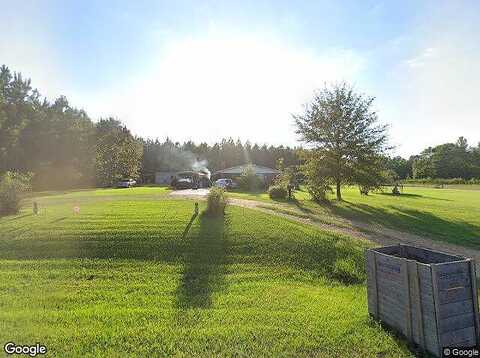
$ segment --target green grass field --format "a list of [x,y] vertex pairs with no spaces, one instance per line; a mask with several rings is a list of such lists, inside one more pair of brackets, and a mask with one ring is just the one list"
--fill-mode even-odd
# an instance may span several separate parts
[[[356,220],[374,225],[396,229],[417,234],[436,240],[444,241],[473,248],[480,249],[480,190],[444,189],[413,187],[405,187],[401,196],[394,196],[390,194],[390,190],[386,189],[383,193],[372,193],[367,196],[360,195],[358,188],[343,188],[343,202],[339,203],[334,200],[328,205],[320,205],[311,201],[308,193],[304,191],[295,191],[295,200],[288,202],[276,202],[284,208],[295,209],[307,215],[313,216],[325,222],[338,222],[339,219]],[[232,197],[263,201],[267,203],[273,203],[266,193],[251,194],[247,193],[231,193]]]
[[[0,342],[14,341],[18,344],[42,342],[53,356],[164,356],[168,355],[191,356],[331,356],[396,357],[411,356],[404,343],[369,319],[367,312],[363,251],[368,243],[316,229],[257,211],[229,206],[224,220],[203,216],[193,217],[193,201],[171,200],[162,188],[136,188],[124,190],[94,190],[60,194],[42,193],[37,199],[41,209],[39,215],[32,216],[29,201],[19,215],[0,218]],[[72,208],[79,205],[81,214],[74,214]]]

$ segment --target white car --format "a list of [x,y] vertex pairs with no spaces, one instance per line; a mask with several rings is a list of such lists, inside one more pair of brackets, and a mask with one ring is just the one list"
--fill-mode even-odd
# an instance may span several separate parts
[[117,183],[117,188],[127,188],[132,187],[136,185],[136,181],[132,179],[123,179]]
[[231,180],[233,179],[223,178],[215,181],[214,186],[223,188],[224,189],[231,189],[236,188],[237,185]]

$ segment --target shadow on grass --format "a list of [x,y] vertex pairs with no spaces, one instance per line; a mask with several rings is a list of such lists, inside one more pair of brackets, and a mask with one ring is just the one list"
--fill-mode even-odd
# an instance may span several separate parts
[[434,200],[441,201],[452,201],[451,199],[439,198],[427,196],[416,194],[407,193],[403,193],[399,195],[396,195],[392,193],[386,192],[379,192],[378,195],[389,196],[394,196],[400,198],[404,197],[406,198],[410,198],[417,199],[415,198],[422,199]]
[[185,238],[190,230],[191,227],[195,219],[198,215],[198,212],[194,212],[194,213],[191,218],[189,222],[185,228],[182,234],[182,239],[186,239]]
[[7,240],[0,240],[0,259],[38,259],[69,258],[148,260],[176,264],[182,264],[184,269],[181,282],[176,293],[176,299],[178,307],[210,307],[212,293],[223,286],[225,266],[233,264],[253,264],[262,267],[278,267],[299,272],[317,278],[322,277],[345,284],[359,284],[365,280],[363,249],[366,244],[315,229],[258,211],[233,208],[227,211],[225,218],[213,218],[201,215],[196,218],[197,222],[187,215],[184,219],[185,227],[181,228],[176,236],[166,236],[162,228],[157,232],[144,232],[140,230],[128,229],[124,231],[105,231],[101,226],[89,232],[73,232],[53,238],[48,234],[32,231],[31,235],[19,241],[14,236]]
[[63,217],[62,217],[55,219],[51,221],[50,220],[50,224],[52,224],[60,222],[65,220],[66,219],[68,218],[65,216]]
[[289,201],[289,203],[293,203],[296,207],[304,213],[313,214],[314,214],[314,211],[310,209],[305,207],[302,201],[300,201],[293,196]]
[[191,235],[188,239],[188,244],[185,248],[184,261],[184,270],[179,287],[176,292],[176,303],[178,308],[209,308],[212,304],[212,295],[214,291],[221,289],[224,283],[224,269],[226,261],[226,253],[227,247],[225,237],[225,228],[227,217],[211,218],[202,213],[199,217],[199,228],[198,233]]
[[33,215],[33,213],[27,213],[25,214],[20,215],[16,214],[10,214],[0,215],[0,218],[5,218],[1,221],[5,222],[9,222],[21,219],[27,217],[29,217]]
[[380,225],[388,228],[401,230],[437,239],[456,244],[460,244],[476,248],[480,248],[480,227],[461,221],[448,220],[428,212],[414,209],[409,209],[391,205],[384,208],[377,208],[364,204],[356,204],[345,201],[340,203],[325,205],[323,206],[333,214],[353,221],[357,220],[364,223],[375,225]]

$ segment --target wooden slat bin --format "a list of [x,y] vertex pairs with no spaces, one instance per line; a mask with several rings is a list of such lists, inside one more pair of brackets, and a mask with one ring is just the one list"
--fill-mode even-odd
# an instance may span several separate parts
[[474,260],[462,257],[405,245],[397,245],[367,250],[366,255],[368,294],[368,308],[370,315],[398,331],[421,348],[440,357],[443,347],[469,347],[480,343],[479,336],[478,304]]

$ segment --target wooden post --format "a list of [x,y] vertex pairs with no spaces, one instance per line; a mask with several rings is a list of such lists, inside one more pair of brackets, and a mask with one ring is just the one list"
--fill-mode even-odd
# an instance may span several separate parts
[[480,344],[479,319],[478,296],[477,293],[476,276],[475,263],[473,259],[469,259],[470,273],[470,277],[472,292],[472,297],[474,318],[475,332],[476,343],[477,347]]
[[441,357],[442,351],[441,353],[442,347],[440,327],[440,302],[439,298],[438,285],[437,266],[434,264],[430,265],[431,269],[432,279],[432,285],[434,306],[435,314],[435,321],[437,340],[437,355]]
[[368,272],[367,278],[368,304],[369,312],[375,319],[379,319],[378,312],[378,297],[376,267],[376,256],[375,251],[371,250],[367,250],[366,253],[367,268]]
[[421,294],[420,287],[420,280],[418,272],[418,263],[414,261],[414,268],[413,272],[414,274],[412,278],[413,282],[414,292],[417,298],[417,323],[416,321],[419,337],[419,342],[423,349],[425,349],[425,337],[424,333],[423,314]]
[[[412,327],[412,317],[411,308],[412,302],[410,289],[409,276],[409,271],[408,266],[409,260],[403,258],[401,265],[403,272],[403,281],[404,287],[406,291],[405,310],[405,336],[411,341],[413,340]],[[401,246],[401,253],[404,254],[404,248],[405,247]]]

